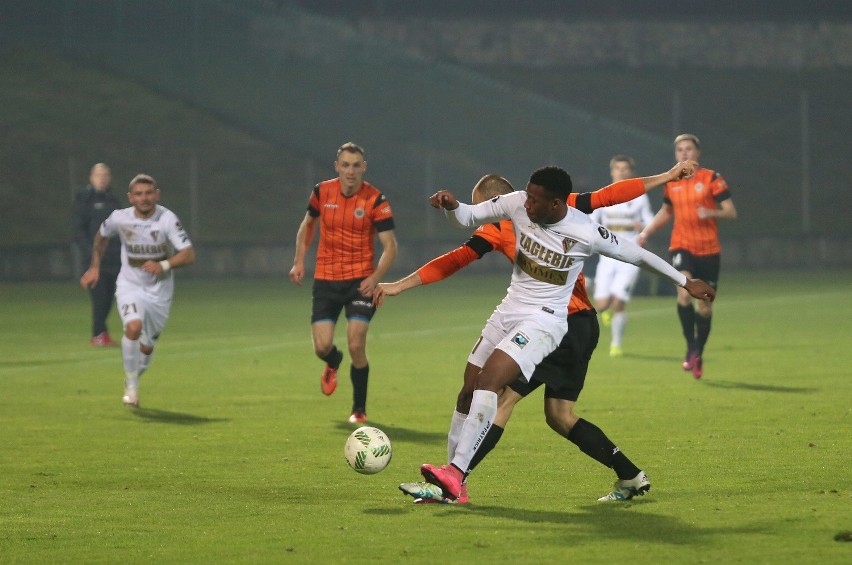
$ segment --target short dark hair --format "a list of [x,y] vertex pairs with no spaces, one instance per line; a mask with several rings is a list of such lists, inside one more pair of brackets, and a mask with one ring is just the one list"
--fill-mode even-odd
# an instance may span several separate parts
[[555,198],[566,201],[573,188],[570,176],[564,169],[554,166],[547,166],[534,171],[530,177],[529,182],[543,187],[547,193]]

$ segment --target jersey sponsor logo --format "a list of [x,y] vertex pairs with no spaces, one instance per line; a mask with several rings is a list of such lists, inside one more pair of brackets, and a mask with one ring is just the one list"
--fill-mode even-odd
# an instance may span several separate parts
[[511,342],[515,344],[520,348],[522,348],[530,342],[529,337],[522,332],[519,331],[512,337]]
[[168,248],[167,243],[157,244],[159,245],[143,244],[133,244],[127,243],[126,246],[127,253],[130,255],[142,255],[163,254],[167,252]]
[[[531,277],[539,281],[559,286],[564,286],[567,282],[567,272],[557,270],[547,266],[537,264],[526,256],[520,250],[516,252],[515,262],[521,270]],[[569,265],[574,261],[571,259],[568,264]]]
[[322,205],[325,208],[330,208],[334,209],[338,208],[338,204],[332,203],[326,203]]
[[[569,266],[573,263],[573,259],[566,254],[561,254],[551,249],[549,249],[522,232],[521,234],[520,247],[531,256],[536,258],[543,262],[551,265],[555,268],[563,269]],[[572,241],[566,238],[563,242],[563,248],[568,247],[570,250],[574,243],[569,244],[565,241]]]
[[354,211],[354,216],[359,219],[363,218],[365,216],[365,212],[363,208],[356,208]]

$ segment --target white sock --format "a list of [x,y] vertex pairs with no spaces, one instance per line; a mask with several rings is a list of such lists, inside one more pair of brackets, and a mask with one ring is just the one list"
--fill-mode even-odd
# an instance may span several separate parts
[[625,311],[614,312],[611,319],[611,341],[612,345],[621,346],[624,332],[627,322],[627,315]]
[[141,352],[138,376],[140,379],[143,374],[149,367],[151,362],[152,354],[153,356],[153,350],[152,353],[148,354]]
[[497,412],[498,397],[495,392],[484,390],[474,390],[470,411],[462,428],[457,449],[451,463],[467,474],[470,462],[491,426]]
[[451,425],[448,435],[448,441],[447,445],[448,453],[448,463],[451,463],[456,451],[461,433],[462,428],[467,417],[467,415],[454,410],[452,418]]
[[139,370],[140,370],[141,353],[138,339],[134,340],[129,339],[127,336],[122,336],[122,353],[124,368],[126,375],[126,387],[134,389],[138,387]]

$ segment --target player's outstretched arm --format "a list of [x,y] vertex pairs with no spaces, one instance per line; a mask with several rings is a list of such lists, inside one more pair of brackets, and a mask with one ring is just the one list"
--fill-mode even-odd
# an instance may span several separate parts
[[668,183],[692,176],[699,165],[696,161],[686,160],[677,163],[667,172],[648,177],[641,178],[646,191]]
[[683,287],[692,297],[710,302],[714,300],[716,295],[715,290],[708,284],[702,280],[698,279],[688,279],[686,283]]
[[451,210],[458,208],[459,202],[451,192],[446,190],[440,190],[429,198],[430,205],[433,207],[438,209]]
[[422,285],[422,282],[417,272],[415,272],[397,281],[389,283],[379,283],[373,291],[373,303],[377,308],[382,306],[386,297],[398,295],[405,291]]
[[[469,246],[465,244],[428,262],[413,273],[400,280],[390,283],[380,283],[375,289],[373,302],[378,308],[383,302],[385,296],[395,296],[418,286],[431,284],[449,277],[481,257]],[[379,293],[378,298],[375,293]]]
[[568,204],[585,213],[590,213],[594,210],[604,207],[611,206],[630,201],[641,196],[651,189],[669,182],[693,175],[698,165],[695,161],[683,161],[678,163],[667,172],[652,176],[619,181],[593,192],[578,194],[572,193],[569,197]]

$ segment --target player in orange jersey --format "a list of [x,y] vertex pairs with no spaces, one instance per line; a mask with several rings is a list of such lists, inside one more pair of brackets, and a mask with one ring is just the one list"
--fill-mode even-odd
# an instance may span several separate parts
[[[351,359],[350,375],[353,386],[353,405],[349,423],[362,423],[366,421],[366,407],[369,366],[366,354],[366,339],[370,321],[375,311],[372,296],[377,284],[389,269],[397,254],[397,243],[394,232],[394,220],[390,205],[378,189],[362,179],[367,167],[362,148],[352,142],[339,147],[334,165],[338,177],[318,184],[312,191],[305,216],[297,232],[295,259],[289,275],[292,282],[300,286],[305,276],[304,259],[318,223],[320,230],[312,297],[312,339],[316,355],[327,363],[320,380],[323,394],[331,395],[337,386],[336,375],[344,354],[333,343],[335,328],[341,310],[346,309],[348,349]],[[374,240],[377,235],[384,249],[374,268]]]
[[[597,426],[575,415],[573,407],[583,387],[589,361],[598,341],[599,327],[595,311],[588,298],[581,273],[578,278],[568,308],[569,331],[556,349],[539,364],[529,382],[521,378],[504,389],[499,398],[497,415],[472,463],[471,469],[497,444],[516,403],[540,386],[545,384],[545,408],[546,420],[552,429],[576,445],[585,453],[615,471],[618,477],[616,489],[600,500],[625,500],[650,489],[650,484],[643,472],[626,457]],[[515,233],[508,219],[498,223],[481,226],[465,244],[431,261],[410,275],[393,283],[380,283],[374,298],[380,305],[385,296],[395,296],[409,289],[443,280],[492,250],[499,251],[514,263],[515,249]],[[624,180],[592,193],[571,194],[567,203],[587,213],[599,207],[629,201],[694,167],[695,163],[679,163],[671,171],[652,177]],[[481,368],[468,362],[464,374],[464,383],[459,393],[448,436],[448,457],[452,458],[459,440],[461,429],[469,411],[477,374]],[[478,203],[514,190],[507,180],[495,175],[487,175],[473,188],[472,201]],[[449,502],[428,483],[403,483],[400,488],[421,502]],[[456,502],[469,502],[466,484]]]
[[[644,246],[650,236],[674,217],[674,222],[669,250],[672,258],[672,265],[690,278],[696,277],[706,281],[715,289],[717,285],[720,268],[720,249],[717,220],[736,220],[737,213],[726,181],[715,171],[699,167],[693,176],[668,183],[664,190],[663,205],[652,221],[638,236],[637,242]],[[696,380],[703,376],[703,351],[709,336],[712,318],[712,303],[699,300],[697,312],[688,293],[678,288],[677,297],[677,310],[687,348],[682,368],[686,371],[691,371]],[[681,134],[674,139],[675,157],[679,159],[699,160],[700,155],[700,140],[693,134]]]

